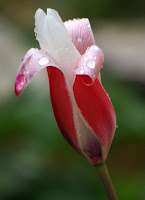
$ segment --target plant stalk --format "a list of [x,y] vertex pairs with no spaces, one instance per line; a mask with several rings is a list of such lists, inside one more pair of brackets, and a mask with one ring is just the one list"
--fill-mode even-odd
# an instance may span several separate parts
[[102,184],[105,192],[108,199],[109,200],[118,200],[115,190],[113,185],[109,174],[108,171],[106,164],[107,163],[102,163],[98,165],[96,165],[96,167],[97,173]]

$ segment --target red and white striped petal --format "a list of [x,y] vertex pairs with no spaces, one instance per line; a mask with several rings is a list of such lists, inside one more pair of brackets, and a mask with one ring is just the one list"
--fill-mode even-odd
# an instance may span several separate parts
[[[96,79],[94,83],[91,85],[87,86],[82,80],[81,76],[79,74],[76,78],[73,88],[75,98],[77,105],[81,112],[81,113],[93,131],[93,135],[96,135],[96,139],[98,139],[101,149],[103,162],[106,158],[115,132],[116,126],[116,117],[114,109],[110,100],[102,86],[98,79]],[[87,145],[90,146],[89,152],[90,150],[91,152],[91,143]]]

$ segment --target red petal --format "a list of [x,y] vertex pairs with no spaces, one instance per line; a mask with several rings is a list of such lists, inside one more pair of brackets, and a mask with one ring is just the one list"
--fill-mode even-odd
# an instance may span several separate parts
[[88,86],[82,82],[82,76],[78,75],[77,76],[73,88],[76,101],[78,106],[81,111],[82,114],[95,133],[99,139],[103,148],[105,153],[104,153],[103,157],[106,158],[109,149],[113,138],[116,127],[116,118],[114,109],[111,102],[108,97],[105,91],[100,83],[98,79],[96,79],[94,83],[92,85]]
[[65,79],[63,74],[59,69],[50,66],[50,67],[47,68],[48,76],[49,76],[50,92],[50,96],[54,113],[58,126],[61,132],[67,141],[72,147],[78,151],[79,151],[77,146],[78,144],[78,142],[74,125],[73,114],[72,110],[72,106],[66,85]]

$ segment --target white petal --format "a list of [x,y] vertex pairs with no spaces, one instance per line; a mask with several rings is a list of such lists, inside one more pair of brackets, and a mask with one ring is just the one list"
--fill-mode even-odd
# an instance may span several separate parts
[[64,71],[67,75],[72,74],[72,71],[77,65],[80,55],[79,53],[72,42],[70,37],[60,17],[56,11],[51,9],[47,9],[47,15],[45,14],[43,10],[39,9],[36,12],[35,19],[35,23],[37,31],[38,39],[41,48],[45,50],[49,55],[56,63],[58,65],[62,67],[62,71]]

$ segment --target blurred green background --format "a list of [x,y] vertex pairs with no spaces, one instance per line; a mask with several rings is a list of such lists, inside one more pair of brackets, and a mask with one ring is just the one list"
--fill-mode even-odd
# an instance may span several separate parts
[[120,200],[145,200],[145,10],[145,0],[124,0],[120,1],[110,0],[69,0],[50,0],[1,0],[0,3],[0,200],[26,200],[44,200],[48,199],[53,200],[64,200],[68,199],[83,200],[93,199],[104,200],[106,199],[104,192],[96,174],[95,168],[90,165],[68,145],[61,135],[57,127],[53,114],[49,97],[49,88],[47,75],[45,69],[38,74],[33,80],[31,84],[23,91],[19,98],[16,98],[14,92],[14,84],[18,68],[27,50],[33,47],[39,47],[33,31],[34,27],[34,16],[35,12],[39,7],[45,10],[49,7],[57,10],[64,21],[69,19],[86,17],[90,20],[95,37],[96,43],[103,51],[105,55],[105,60],[104,67],[101,71],[102,77],[102,82],[114,105],[117,117],[117,123],[118,127],[107,160],[108,169]]

